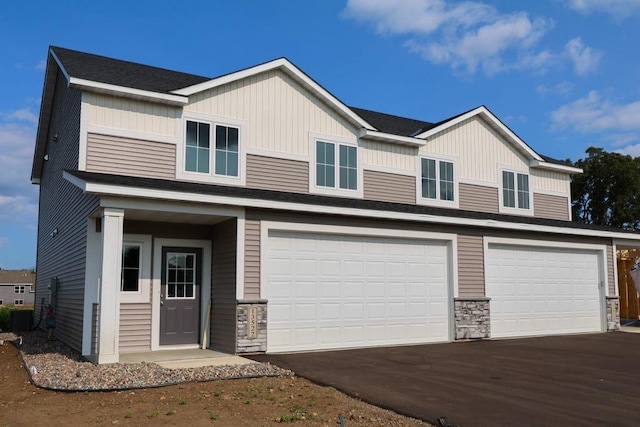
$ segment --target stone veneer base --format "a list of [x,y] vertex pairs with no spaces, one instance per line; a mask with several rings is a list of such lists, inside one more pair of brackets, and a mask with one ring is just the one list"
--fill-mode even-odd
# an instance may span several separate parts
[[[242,300],[237,302],[237,328],[236,351],[238,354],[249,353],[255,353],[266,352],[267,348],[267,300]],[[255,332],[255,336],[250,336],[249,325],[249,313],[251,308],[255,308],[257,316],[257,323]]]
[[615,331],[620,329],[620,306],[618,297],[609,297],[609,295],[606,299],[607,325],[607,331]]
[[483,297],[464,297],[454,299],[455,340],[474,339],[483,339],[490,338],[490,299]]

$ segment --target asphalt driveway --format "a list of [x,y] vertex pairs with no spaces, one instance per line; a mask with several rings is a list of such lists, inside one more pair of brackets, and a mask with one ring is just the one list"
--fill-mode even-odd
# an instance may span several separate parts
[[434,423],[437,417],[445,416],[448,422],[464,426],[635,426],[640,424],[640,334],[616,332],[599,334],[472,342],[276,355],[258,355],[251,358],[293,370],[296,374],[321,384],[330,386],[379,406]]

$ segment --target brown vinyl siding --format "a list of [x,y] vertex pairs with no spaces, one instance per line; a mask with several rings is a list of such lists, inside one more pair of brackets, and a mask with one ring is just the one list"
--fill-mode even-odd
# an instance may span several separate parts
[[498,188],[494,187],[463,183],[459,183],[459,208],[463,210],[490,213],[499,213],[499,199]]
[[[67,87],[67,83],[62,73],[58,70],[50,123],[48,131],[46,152],[49,160],[44,162],[40,185],[38,232],[36,296],[35,312],[36,322],[39,318],[42,299],[46,304],[49,294],[47,287],[53,277],[57,278],[59,286],[55,303],[57,326],[53,334],[59,339],[78,351],[82,348],[87,222],[87,217],[99,207],[99,200],[97,196],[87,195],[62,177],[63,169],[78,169],[81,98],[81,92]],[[57,228],[59,233],[52,238],[51,232]],[[52,140],[57,133],[57,141]]]
[[87,137],[87,154],[86,171],[155,178],[175,179],[176,161],[176,146],[172,144],[97,134],[89,133]]
[[552,195],[537,193],[533,193],[534,216],[536,217],[563,220],[569,220],[569,205],[567,197]]
[[216,224],[213,229],[212,266],[212,301],[210,327],[210,347],[216,350],[236,354],[236,262],[237,222],[235,218]]
[[309,183],[309,162],[264,156],[247,154],[246,159],[246,183],[247,187],[271,190],[301,193],[308,193]]
[[613,246],[611,241],[609,241],[606,246],[607,257],[608,287],[608,295],[612,296],[616,295],[616,279],[615,275],[614,266],[617,261],[616,256],[613,250]]
[[152,305],[149,303],[120,303],[119,344],[119,349],[120,353],[142,352],[151,350],[151,312]]
[[481,297],[485,295],[484,280],[484,255],[483,240],[482,236],[476,235],[464,235],[460,234],[457,239],[458,259],[458,293],[460,297]]
[[363,190],[365,199],[406,204],[416,204],[416,178],[412,176],[370,170],[363,170]]
[[260,220],[248,219],[245,222],[245,254],[244,295],[245,299],[260,299]]

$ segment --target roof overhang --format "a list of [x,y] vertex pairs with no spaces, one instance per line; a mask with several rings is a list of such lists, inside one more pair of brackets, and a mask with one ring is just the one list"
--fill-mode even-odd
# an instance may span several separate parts
[[545,169],[553,171],[562,172],[572,174],[579,174],[583,173],[583,169],[566,165],[562,165],[545,161],[532,160],[530,163],[530,167]]
[[190,96],[197,93],[224,85],[269,71],[278,69],[286,73],[296,81],[328,104],[336,111],[353,124],[371,130],[377,129],[356,114],[337,98],[297,67],[285,58],[281,58],[229,74],[201,83],[171,92],[176,95],[185,96]]
[[426,141],[422,139],[415,138],[402,136],[375,131],[367,129],[361,129],[359,135],[360,138],[367,140],[386,142],[399,144],[406,145],[414,147],[420,147],[426,145]]
[[288,201],[238,195],[220,194],[205,194],[201,192],[180,191],[100,182],[82,178],[65,171],[63,177],[86,193],[99,195],[156,200],[161,200],[213,204],[245,208],[268,209],[276,209],[308,213],[343,215],[370,218],[398,220],[456,226],[467,226],[519,231],[537,232],[600,238],[625,239],[629,241],[640,241],[640,233],[602,230],[589,228],[566,227],[549,225],[535,224],[524,222],[511,222],[492,219],[417,213],[395,210],[365,209],[354,207],[335,206],[319,203],[300,203]]
[[68,86],[72,88],[93,92],[117,96],[122,96],[135,99],[178,106],[186,105],[189,101],[188,97],[142,90],[104,83],[71,77],[68,82]]

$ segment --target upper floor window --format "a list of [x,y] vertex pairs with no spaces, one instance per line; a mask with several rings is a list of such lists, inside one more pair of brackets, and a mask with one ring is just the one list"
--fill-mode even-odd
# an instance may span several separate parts
[[509,171],[502,171],[502,207],[524,210],[530,210],[531,201],[530,201],[529,178],[528,174]]
[[18,285],[14,286],[14,293],[17,294],[24,294],[25,292],[25,286],[23,285]]
[[328,189],[347,190],[358,190],[359,173],[358,164],[358,149],[356,145],[338,143],[319,140],[315,142],[315,186]]
[[430,158],[421,158],[421,194],[423,199],[439,200],[449,202],[455,202],[455,196],[454,164],[450,161]]
[[[194,172],[204,174],[211,174],[211,164],[214,164],[213,175],[235,178],[239,176],[239,127],[216,124],[214,125],[215,131],[212,136],[212,124],[204,122],[186,120],[186,127],[184,167],[185,172]],[[213,149],[211,142],[214,138]]]

